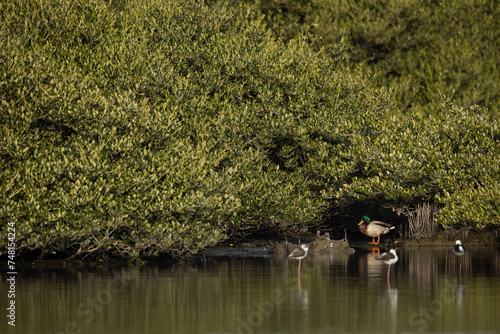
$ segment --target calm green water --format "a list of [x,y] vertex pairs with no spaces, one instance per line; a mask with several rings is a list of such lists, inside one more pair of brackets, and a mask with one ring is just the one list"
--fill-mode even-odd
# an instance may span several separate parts
[[500,250],[492,248],[470,248],[464,257],[460,274],[460,258],[456,257],[449,248],[398,249],[399,262],[391,267],[390,282],[386,281],[387,266],[374,259],[371,253],[346,255],[310,256],[302,260],[300,280],[297,273],[298,261],[275,257],[266,259],[208,259],[205,263],[194,266],[186,265],[113,268],[108,266],[52,268],[37,266],[20,269],[16,282],[16,328],[7,325],[7,295],[6,270],[2,269],[0,304],[3,311],[0,333],[211,333],[476,333],[500,333]]

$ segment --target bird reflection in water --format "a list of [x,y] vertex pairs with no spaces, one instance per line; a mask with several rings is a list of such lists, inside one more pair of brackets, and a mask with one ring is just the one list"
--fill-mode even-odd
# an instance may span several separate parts
[[[462,263],[463,255],[465,255],[466,251],[464,246],[463,245],[460,240],[457,240],[453,248],[453,253],[459,257],[460,258],[459,271],[459,284],[455,286],[455,301],[458,312],[461,312],[463,304],[463,302],[465,294],[465,287],[462,283],[462,273],[461,275],[462,267]],[[459,319],[461,319],[461,315],[460,314]]]
[[388,252],[386,252],[379,256],[375,257],[378,260],[383,262],[388,265],[387,276],[387,289],[384,293],[383,299],[387,301],[389,313],[391,329],[391,333],[397,333],[397,316],[398,294],[398,289],[391,289],[390,280],[390,271],[391,265],[396,263],[398,261],[398,257],[395,249],[392,249]]
[[390,333],[397,333],[397,320],[398,298],[398,289],[392,288],[388,285],[386,290],[383,291],[379,299],[386,305],[384,308],[388,317],[388,321],[391,329]]
[[298,288],[297,294],[296,294],[294,299],[296,304],[300,305],[303,311],[307,310],[308,306],[307,290],[303,295],[301,285],[301,275],[300,277],[301,270],[301,261],[307,256],[309,247],[307,244],[303,244],[294,248],[288,256],[291,259],[295,259],[299,261],[298,266],[297,274]]
[[368,251],[372,251],[372,256],[375,257],[375,251],[377,254],[377,256],[380,256],[380,249],[377,247],[372,247],[374,248],[369,248]]

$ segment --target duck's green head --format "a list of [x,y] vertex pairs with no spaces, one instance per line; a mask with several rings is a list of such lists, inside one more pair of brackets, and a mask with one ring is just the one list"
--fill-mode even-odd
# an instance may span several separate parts
[[358,225],[361,225],[365,223],[370,223],[370,221],[371,221],[369,217],[365,216],[364,215],[361,221],[360,221]]

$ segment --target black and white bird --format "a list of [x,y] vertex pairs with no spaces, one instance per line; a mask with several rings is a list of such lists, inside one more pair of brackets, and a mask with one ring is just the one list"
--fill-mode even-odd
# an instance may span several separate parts
[[395,249],[391,249],[389,252],[385,252],[379,256],[376,257],[376,259],[382,261],[387,264],[388,264],[387,279],[389,284],[390,269],[391,265],[396,263],[398,261],[398,257]]
[[460,240],[457,240],[453,248],[453,252],[458,256],[460,256],[464,255],[466,251],[464,246],[462,244]]
[[299,260],[298,267],[298,276],[300,279],[300,272],[301,264],[301,260],[305,258],[306,257],[308,253],[308,249],[309,249],[307,244],[303,244],[299,246],[294,248],[288,256],[288,258],[293,259]]
[[294,248],[288,256],[288,258],[299,260],[301,260],[307,256],[308,252],[308,246],[307,244],[303,244],[299,246]]
[[[453,253],[460,257],[464,255],[466,251],[460,240],[457,240],[453,248]],[[460,258],[459,271],[460,283],[461,285],[462,279],[461,273],[462,263],[462,258]]]

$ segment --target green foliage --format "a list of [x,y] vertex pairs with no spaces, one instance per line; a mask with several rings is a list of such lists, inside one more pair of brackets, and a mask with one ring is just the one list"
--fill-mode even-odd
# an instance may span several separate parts
[[500,166],[498,162],[500,151],[500,137],[498,121],[490,119],[484,111],[476,107],[466,110],[456,107],[447,100],[438,116],[409,115],[393,116],[381,122],[376,134],[358,139],[343,160],[351,162],[351,176],[341,189],[331,189],[330,196],[337,199],[340,206],[349,201],[371,198],[383,198],[397,208],[420,201],[440,203],[443,208],[436,219],[444,226],[464,223],[476,228],[483,228],[486,224],[500,224],[500,204],[499,195]]
[[[116,5],[95,0],[34,2],[22,0],[1,4],[1,123],[0,217],[3,222],[16,222],[19,250],[61,251],[69,255],[98,252],[135,257],[169,253],[175,255],[195,252],[234,233],[248,233],[259,229],[280,230],[300,230],[321,216],[327,202],[319,194],[322,185],[321,166],[330,157],[329,146],[351,130],[359,131],[369,114],[376,118],[390,105],[390,95],[373,91],[368,84],[370,78],[337,71],[334,61],[312,51],[305,42],[298,40],[285,45],[275,40],[250,8],[219,6],[210,9],[195,1],[133,1]],[[342,127],[347,116],[350,128]]]
[[[375,197],[403,205],[422,199],[441,203],[444,207],[439,218],[442,224],[471,223],[480,226],[490,223],[498,224],[499,137],[497,121],[488,119],[479,107],[460,109],[447,102],[438,117],[412,115],[392,116],[393,97],[388,90],[372,88],[375,78],[365,73],[364,67],[349,68],[343,42],[317,52],[302,38],[292,39],[285,43],[275,39],[253,8],[216,4],[209,7],[194,0],[112,2],[59,0],[36,2],[20,0],[0,5],[0,222],[15,222],[18,251],[59,252],[66,255],[109,254],[128,257],[191,254],[233,235],[245,235],[262,229],[280,233],[304,230],[320,222],[332,204],[340,206]],[[0,245],[6,245],[7,233],[0,234]]]
[[402,1],[388,0],[378,1],[312,0],[290,1],[259,0],[260,8],[266,15],[266,23],[274,31],[275,35],[288,40],[307,33],[311,43],[317,48],[333,48],[343,37],[350,47],[348,56],[352,61],[367,64],[379,73],[377,85],[394,88],[398,109],[407,112],[412,111],[434,113],[441,111],[439,94],[453,97],[456,104],[464,108],[477,105],[487,108],[497,118],[500,114],[500,59],[498,55],[500,51],[500,10],[496,0],[480,0],[470,1],[458,0],[443,2],[429,1]]

